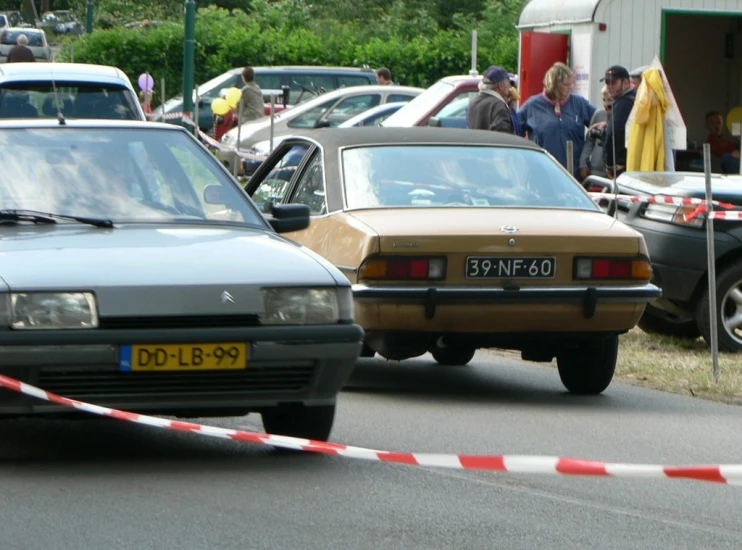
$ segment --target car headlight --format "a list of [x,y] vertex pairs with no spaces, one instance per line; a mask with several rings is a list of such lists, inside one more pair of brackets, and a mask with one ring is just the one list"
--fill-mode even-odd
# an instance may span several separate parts
[[697,206],[689,205],[684,205],[680,206],[668,204],[654,203],[649,203],[643,213],[643,217],[655,221],[659,221],[692,227],[703,227],[704,223],[704,219],[702,215],[691,215],[696,214]]
[[342,320],[352,320],[353,314],[352,293],[350,287],[332,288],[269,287],[261,290],[264,314],[261,320],[263,324],[272,325],[278,324],[295,325],[320,324],[335,324]]
[[22,330],[79,329],[89,329],[98,327],[98,316],[95,296],[91,293],[85,292],[52,293],[42,292],[31,292],[27,293],[10,293],[10,328]]

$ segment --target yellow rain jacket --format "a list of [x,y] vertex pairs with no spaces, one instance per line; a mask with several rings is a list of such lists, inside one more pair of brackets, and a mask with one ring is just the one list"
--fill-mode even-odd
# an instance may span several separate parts
[[627,150],[627,171],[665,171],[665,138],[664,125],[665,115],[670,106],[670,102],[666,94],[662,77],[658,69],[653,68],[645,71],[642,76],[642,81],[637,91],[634,109],[634,117],[629,130],[629,140]]

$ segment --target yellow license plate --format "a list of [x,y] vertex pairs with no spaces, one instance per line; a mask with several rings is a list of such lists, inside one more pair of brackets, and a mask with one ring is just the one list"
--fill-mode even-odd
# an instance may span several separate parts
[[201,344],[165,344],[123,345],[120,349],[120,369],[124,371],[180,371],[242,369],[246,368],[248,359],[248,345],[244,343],[205,343]]

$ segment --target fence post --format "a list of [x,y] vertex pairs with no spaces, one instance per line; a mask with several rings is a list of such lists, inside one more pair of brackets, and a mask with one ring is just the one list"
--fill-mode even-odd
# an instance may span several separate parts
[[570,140],[566,142],[567,160],[567,168],[570,174],[574,177],[574,143]]
[[239,175],[239,170],[240,158],[239,154],[241,138],[241,131],[243,112],[243,103],[241,99],[238,108],[238,118],[236,150],[234,154],[233,169],[233,176],[237,179]]
[[710,145],[706,142],[703,146],[707,214],[706,219],[707,253],[708,280],[710,327],[710,333],[714,382],[719,383],[718,322],[716,284],[715,255],[714,226],[711,181],[711,158]]
[[270,106],[271,110],[270,117],[270,147],[269,151],[272,153],[273,152],[274,130],[274,120],[275,102],[275,98],[272,92],[270,95]]

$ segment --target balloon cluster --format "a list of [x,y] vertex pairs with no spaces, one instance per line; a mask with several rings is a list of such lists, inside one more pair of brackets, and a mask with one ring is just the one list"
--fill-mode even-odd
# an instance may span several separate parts
[[227,92],[225,98],[218,98],[213,101],[211,105],[212,112],[217,115],[220,116],[226,115],[230,110],[237,107],[241,98],[241,89],[232,86]]

